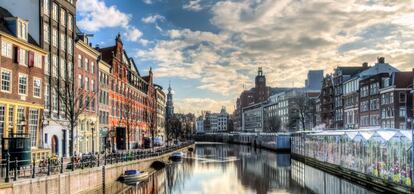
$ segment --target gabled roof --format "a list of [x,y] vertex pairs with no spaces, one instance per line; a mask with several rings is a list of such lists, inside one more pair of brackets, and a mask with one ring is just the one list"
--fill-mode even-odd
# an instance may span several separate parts
[[352,76],[366,69],[365,67],[361,66],[341,66],[336,68],[338,69],[336,70],[340,70],[342,73],[342,75],[348,75]]
[[111,60],[112,62],[113,55],[115,51],[116,47],[115,46],[111,46],[111,47],[100,48],[96,49],[100,52],[101,52],[102,56],[102,60],[106,62],[111,65],[112,65]]
[[376,63],[374,66],[364,71],[359,74],[360,77],[365,79],[366,78],[379,74],[384,73],[388,73],[390,74],[394,72],[399,72],[399,70],[387,63]]
[[[0,7],[0,31],[1,31],[17,38],[11,31],[7,26],[5,21],[4,18],[10,17],[14,17],[8,10],[2,7]],[[38,47],[40,46],[29,33],[28,36],[28,43],[29,43]]]

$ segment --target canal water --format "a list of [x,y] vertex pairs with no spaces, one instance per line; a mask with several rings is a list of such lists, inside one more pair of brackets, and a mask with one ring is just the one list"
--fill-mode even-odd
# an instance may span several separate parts
[[289,154],[278,154],[265,150],[257,149],[247,146],[212,143],[198,143],[193,154],[188,154],[186,158],[180,162],[176,162],[157,172],[146,181],[134,186],[129,186],[119,183],[112,184],[111,189],[107,189],[106,193],[115,194],[257,194],[295,194],[299,193],[310,194],[368,194],[375,193],[360,186],[334,176],[295,160],[291,158]]

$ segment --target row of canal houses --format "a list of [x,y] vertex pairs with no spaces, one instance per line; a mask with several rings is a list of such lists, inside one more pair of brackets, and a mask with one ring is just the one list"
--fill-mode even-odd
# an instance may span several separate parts
[[379,57],[377,61],[374,65],[370,66],[366,63],[361,66],[341,67],[337,67],[332,74],[326,75],[323,80],[321,92],[316,104],[317,115],[321,115],[317,120],[316,125],[329,129],[378,129],[382,128],[411,129],[413,126],[413,86],[414,70],[405,72],[400,71],[391,65],[385,62],[384,57]]
[[[0,69],[0,136],[1,140],[26,135],[30,137],[30,145],[33,158],[40,159],[55,155],[61,157],[67,157],[73,154],[77,154],[110,150],[123,150],[136,148],[142,145],[144,138],[150,136],[153,131],[158,136],[164,136],[164,124],[165,96],[162,87],[153,83],[153,76],[151,68],[146,76],[142,75],[134,61],[127,53],[123,46],[121,35],[117,34],[113,45],[105,48],[95,47],[89,42],[89,35],[82,32],[76,27],[76,0],[40,0],[36,1],[18,0],[11,1],[0,1],[0,42],[1,46]],[[72,107],[67,96],[69,92],[73,92]],[[76,117],[67,118],[71,111]],[[72,132],[70,122],[76,124]],[[71,118],[76,118],[76,122],[71,122]]]

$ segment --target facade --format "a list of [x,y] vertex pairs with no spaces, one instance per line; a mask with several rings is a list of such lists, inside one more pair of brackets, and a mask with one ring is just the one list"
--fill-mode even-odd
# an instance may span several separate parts
[[334,128],[334,117],[335,113],[334,106],[334,88],[333,79],[332,75],[326,75],[323,80],[322,85],[321,93],[320,95],[321,121],[324,126],[325,124],[325,128]]
[[222,107],[221,111],[217,115],[217,132],[226,132],[228,131],[229,119],[229,115],[226,111],[225,107]]
[[204,116],[199,116],[196,121],[196,133],[203,133],[205,132],[204,127]]
[[359,128],[359,83],[360,79],[359,76],[354,76],[354,77],[344,82],[343,100],[344,114],[344,128],[347,129],[355,129]]
[[151,69],[148,76],[141,76],[133,60],[129,57],[124,49],[120,34],[118,34],[115,40],[115,45],[109,47],[96,49],[102,53],[102,60],[111,66],[111,74],[112,80],[110,84],[111,88],[109,94],[111,111],[109,117],[109,129],[108,136],[110,144],[111,150],[124,150],[132,148],[137,148],[142,145],[144,137],[150,137],[155,130],[156,124],[155,88],[153,82],[153,77]]
[[99,116],[99,150],[100,152],[104,151],[109,148],[110,144],[109,139],[110,134],[109,133],[110,131],[109,118],[111,111],[109,93],[110,95],[110,83],[112,83],[112,79],[111,68],[109,64],[102,60],[98,60],[99,70],[99,75],[98,73],[99,78],[98,97],[99,101],[98,105],[99,109],[98,118]]
[[206,115],[206,122],[205,127],[206,125],[206,131],[209,132],[217,132],[218,130],[218,114],[216,113],[210,113],[209,111]]
[[234,124],[234,128],[237,130],[244,130],[242,126],[243,109],[248,106],[266,101],[270,95],[271,91],[271,88],[266,85],[266,78],[261,67],[260,68],[259,66],[257,75],[255,78],[255,87],[248,90],[243,91],[238,99],[237,99],[235,112],[233,114],[234,118],[233,120]]
[[412,109],[413,109],[412,96],[410,92],[412,88],[412,77],[414,76],[414,72],[393,72],[390,76],[382,79],[382,86],[380,90],[381,99],[381,103],[380,107],[381,111],[381,128],[396,128],[405,130],[408,129],[412,129],[412,122],[410,122],[410,118],[414,115]]
[[74,73],[75,79],[74,78],[75,91],[77,95],[76,99],[77,99],[79,107],[78,108],[83,110],[78,118],[77,124],[74,135],[75,139],[74,146],[76,153],[96,153],[99,149],[99,120],[98,101],[99,93],[98,88],[99,62],[98,60],[100,53],[89,45],[88,37],[85,34],[79,33],[76,40],[75,47],[75,55],[76,57],[74,69]]
[[379,57],[377,63],[372,67],[360,73],[359,90],[359,128],[377,128],[381,127],[381,112],[380,108],[381,100],[380,90],[385,86],[383,80],[388,78],[395,72],[400,72],[389,64],[385,63],[385,59],[383,57]]
[[38,1],[14,0],[12,1],[1,1],[0,5],[10,11],[13,15],[25,18],[31,22],[28,31],[32,36],[34,41],[38,43],[49,54],[45,57],[44,64],[44,78],[45,82],[44,91],[44,113],[42,137],[42,143],[44,148],[51,149],[53,153],[59,156],[69,156],[69,139],[68,126],[63,104],[59,100],[59,96],[56,95],[55,89],[61,89],[59,83],[66,82],[65,78],[71,79],[73,75],[75,28],[76,0],[46,0]]
[[161,137],[161,138],[164,142],[166,139],[165,123],[166,111],[166,97],[162,87],[158,85],[155,85],[156,93],[156,112],[157,116],[156,127],[156,132],[157,130],[156,136]]
[[[37,154],[49,154],[49,152],[42,149],[41,137],[42,123],[42,116],[44,108],[44,87],[43,60],[47,54],[34,40],[27,30],[30,22],[19,17],[15,17],[6,9],[0,8],[0,34],[1,52],[0,59],[1,63],[0,70],[0,138],[12,137],[16,134],[29,134],[31,142],[32,153]],[[41,155],[33,155],[37,158]]]
[[242,131],[251,132],[262,132],[263,130],[263,103],[257,103],[259,104],[254,104],[250,106],[243,108],[242,115]]
[[336,129],[340,129],[344,128],[344,101],[343,97],[344,87],[344,82],[351,78],[355,75],[364,70],[368,69],[368,63],[363,63],[363,65],[358,67],[359,66],[351,67],[353,66],[347,67],[338,67],[334,70],[334,74],[332,75],[334,91],[334,126]]

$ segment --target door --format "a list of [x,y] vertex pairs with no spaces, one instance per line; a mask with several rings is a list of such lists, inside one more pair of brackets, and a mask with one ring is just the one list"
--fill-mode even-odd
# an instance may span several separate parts
[[52,138],[51,143],[51,148],[52,154],[57,155],[59,155],[58,150],[58,138],[55,134]]
[[122,127],[117,127],[116,130],[116,144],[117,144],[116,146],[118,150],[125,150],[126,148],[126,128]]

